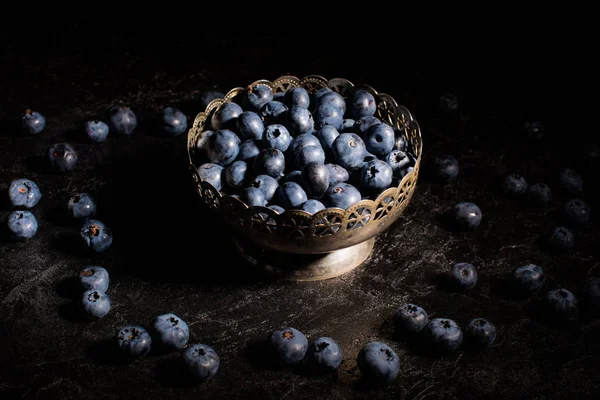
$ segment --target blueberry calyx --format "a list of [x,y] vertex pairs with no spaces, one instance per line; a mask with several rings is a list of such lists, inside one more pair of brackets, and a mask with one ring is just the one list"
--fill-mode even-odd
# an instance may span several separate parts
[[81,275],[86,276],[86,277],[91,276],[95,274],[95,270],[93,269],[89,269],[84,271],[83,272],[82,270]]
[[338,194],[343,192],[344,190],[343,188],[338,186],[338,188],[337,186],[334,190],[334,192]]
[[95,302],[100,299],[100,296],[96,290],[88,295],[88,300],[92,302]]
[[321,342],[315,346],[315,350],[316,352],[320,352],[326,349],[329,345],[329,343],[325,342]]
[[90,237],[95,236],[99,236],[101,228],[98,225],[92,224],[88,226],[87,235],[88,236]]
[[451,328],[451,325],[449,321],[448,320],[444,320],[443,321],[442,320],[440,324],[444,329],[448,329]]
[[487,322],[486,321],[482,319],[479,319],[474,322],[474,325],[481,327],[487,325]]
[[74,204],[79,202],[81,198],[80,195],[75,195],[72,199],[72,201]]
[[289,340],[293,338],[294,338],[294,333],[289,331],[286,331],[282,333],[282,337],[285,339]]
[[167,320],[173,325],[171,326],[177,326],[179,324],[179,320],[173,317],[171,317]]
[[197,356],[204,356],[205,354],[205,350],[201,348],[197,349],[196,349],[194,353]]
[[392,361],[393,357],[393,356],[392,352],[388,349],[384,348],[380,348],[380,352],[382,353],[382,358],[386,360],[387,361]]
[[348,143],[350,147],[354,147],[353,148],[357,146],[357,144],[355,140],[350,140]]
[[[140,333],[137,329],[133,328],[131,329],[126,329],[122,332],[121,336],[121,340],[126,341],[132,341],[138,337],[139,335],[140,337]],[[130,334],[126,335],[125,334],[129,333],[130,331]]]

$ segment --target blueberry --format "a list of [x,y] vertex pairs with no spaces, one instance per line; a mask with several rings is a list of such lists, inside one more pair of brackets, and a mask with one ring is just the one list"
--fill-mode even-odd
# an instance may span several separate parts
[[50,164],[54,169],[60,172],[70,171],[73,170],[78,160],[78,154],[74,147],[67,143],[58,143],[53,145],[49,148],[48,153]]
[[129,107],[125,106],[114,106],[109,109],[109,113],[108,117],[111,128],[115,131],[119,133],[129,135],[133,133],[137,126],[137,118],[135,114]]
[[165,133],[171,136],[176,136],[184,133],[187,129],[188,124],[186,115],[180,110],[176,108],[172,107],[167,107],[162,110],[162,128]]
[[22,118],[22,124],[23,128],[28,134],[32,135],[36,135],[41,133],[45,129],[46,125],[46,119],[41,113],[27,109],[24,114]]
[[93,142],[98,143],[106,141],[107,137],[109,133],[109,126],[105,122],[97,120],[92,120],[86,122],[84,126],[84,130],[88,138]]
[[277,205],[271,205],[267,207],[271,209],[274,211],[278,214],[285,212],[285,209]]
[[596,277],[589,277],[584,283],[582,291],[583,297],[586,302],[595,307],[600,307],[600,278]]
[[262,191],[255,187],[251,186],[244,189],[240,194],[240,198],[243,202],[249,206],[265,206],[267,202],[264,195]]
[[568,200],[563,206],[562,209],[562,218],[565,224],[573,227],[582,226],[589,222],[591,210],[590,205],[585,201],[581,199],[576,198]]
[[288,148],[292,142],[292,138],[288,130],[285,126],[278,124],[272,124],[267,127],[264,132],[263,141],[263,146],[266,148],[275,148],[283,152],[287,151]]
[[572,230],[564,226],[556,226],[551,229],[547,239],[547,244],[550,249],[556,251],[565,251],[569,250],[573,248],[575,243],[575,238]]
[[[346,111],[346,100],[338,93],[333,91],[320,96],[317,102],[318,107],[317,108],[323,105],[330,105],[340,110],[342,117]],[[341,124],[340,127],[341,129]]]
[[154,332],[156,332],[158,340],[164,347],[171,349],[181,349],[186,345],[189,339],[189,328],[186,322],[173,313],[167,313],[155,317],[152,324]]
[[248,169],[247,163],[245,161],[241,161],[237,160],[226,168],[225,173],[225,178],[226,182],[230,187],[235,188],[240,188],[245,186],[248,176],[250,172]]
[[311,214],[313,214],[317,213],[317,212],[325,209],[325,207],[320,201],[312,199],[310,199],[303,203],[297,208],[304,211],[305,211]]
[[444,155],[439,155],[435,158],[433,166],[433,174],[435,178],[443,182],[449,182],[454,181],[457,177],[459,173],[459,164],[457,160],[453,156],[446,154],[442,154]]
[[370,156],[366,149],[364,141],[357,135],[353,133],[341,133],[335,140],[332,147],[333,156],[336,163],[349,170],[359,169],[364,163],[366,158]]
[[261,140],[263,137],[263,133],[265,129],[264,123],[260,116],[256,113],[251,111],[245,111],[238,116],[236,123],[237,128],[241,138],[244,139],[256,139]]
[[405,151],[405,153],[408,149],[408,143],[406,137],[402,131],[396,130],[395,131],[395,140],[394,149],[397,150]]
[[463,338],[463,332],[456,322],[450,319],[444,318],[434,318],[423,329],[423,334],[426,342],[434,352],[441,353],[450,352],[456,350],[462,344]]
[[205,163],[200,166],[197,170],[201,180],[209,182],[215,189],[220,191],[222,189],[223,173],[224,170],[222,166],[212,163]]
[[473,265],[465,262],[456,263],[451,267],[449,277],[451,283],[455,288],[463,290],[471,289],[476,285],[478,278],[477,270]]
[[561,188],[566,192],[573,194],[577,194],[583,190],[583,181],[581,176],[573,170],[568,168],[562,168],[559,172],[559,184]]
[[324,125],[317,133],[317,137],[322,147],[327,150],[331,150],[333,144],[335,140],[340,134],[336,128],[331,125]]
[[102,292],[106,293],[109,287],[109,276],[108,271],[104,268],[100,266],[88,266],[79,271],[79,279],[81,286],[85,291],[90,290],[98,290]]
[[13,211],[7,217],[7,225],[9,236],[12,240],[26,240],[32,238],[37,233],[38,227],[38,222],[34,215],[28,211]]
[[239,138],[235,133],[228,129],[224,129],[215,132],[214,134],[209,137],[207,142],[206,147],[208,157],[211,162],[222,166],[226,166],[230,164],[235,160],[239,153],[239,146],[241,142]]
[[303,361],[307,352],[308,344],[307,338],[303,333],[292,327],[288,327],[271,332],[268,342],[273,357],[278,364],[285,365],[289,365],[296,364]]
[[295,136],[305,133],[311,133],[314,129],[314,124],[313,115],[305,108],[295,106],[290,108],[286,115],[287,119],[287,126]]
[[80,230],[80,236],[83,240],[87,248],[88,248],[95,252],[102,252],[109,248],[113,240],[113,236],[111,230],[105,226],[105,224],[100,221],[91,219],[84,222]]
[[81,298],[81,305],[85,316],[89,319],[100,319],[107,315],[110,310],[111,306],[110,300],[108,296],[103,291],[96,289],[91,289],[84,292]]
[[220,360],[218,355],[214,349],[207,345],[203,344],[192,344],[185,349],[181,354],[184,363],[192,375],[201,382],[202,382],[212,379],[217,374],[220,364]]
[[323,126],[330,125],[337,129],[340,129],[343,122],[343,111],[336,107],[331,104],[320,104],[314,112],[314,125],[316,129],[321,129]]
[[459,106],[459,101],[456,95],[455,95],[451,93],[446,93],[440,96],[440,104],[441,108],[445,111],[454,111],[458,110]]
[[273,148],[269,148],[261,151],[255,158],[253,162],[253,168],[256,175],[268,175],[274,178],[278,179],[284,176],[285,168],[285,156],[280,150]]
[[383,123],[373,125],[373,126],[368,129],[364,137],[364,140],[367,151],[376,156],[382,156],[391,152],[395,144],[395,131],[390,125]]
[[526,292],[532,292],[538,290],[545,283],[545,273],[542,267],[534,264],[527,264],[515,268],[512,273],[512,285],[517,291]]
[[285,92],[284,98],[285,104],[289,107],[299,107],[303,108],[308,109],[310,104],[310,97],[307,91],[302,87],[294,87]]
[[126,356],[130,358],[137,358],[146,356],[150,351],[152,344],[152,340],[150,335],[144,327],[134,325],[132,326],[124,326],[118,330],[115,336],[120,351]]
[[359,118],[355,122],[353,129],[353,133],[355,133],[361,137],[364,137],[369,128],[375,125],[383,123],[377,117],[371,116],[367,116]]
[[524,128],[527,134],[530,138],[538,140],[542,138],[545,130],[543,125],[540,121],[536,120],[529,120],[524,123]]
[[243,104],[246,109],[252,111],[258,111],[266,104],[273,100],[273,93],[270,87],[265,85],[259,84],[248,88],[244,93],[242,101]]
[[271,101],[262,107],[259,113],[263,120],[265,125],[269,125],[274,123],[283,124],[286,120],[287,113],[289,109],[283,102],[277,101]]
[[548,291],[547,298],[550,309],[557,318],[565,320],[572,319],[575,317],[578,312],[578,301],[575,295],[569,290],[563,288],[559,288]]
[[348,181],[350,177],[348,171],[344,168],[336,164],[329,163],[325,165],[328,168],[330,177],[330,183],[329,181],[330,186],[339,183],[343,183]]
[[296,165],[299,169],[304,169],[308,164],[313,162],[317,163],[324,164],[326,158],[325,153],[320,144],[317,146],[310,146],[302,147],[298,152],[295,159]]
[[195,148],[201,153],[206,153],[206,146],[208,142],[208,140],[214,133],[214,131],[210,130],[206,130],[202,132],[198,136],[195,143]]
[[278,197],[280,205],[285,209],[297,208],[302,204],[308,200],[306,193],[302,187],[298,184],[294,182],[285,182],[279,187],[278,192]]
[[551,189],[547,185],[543,183],[536,183],[528,187],[527,192],[527,198],[530,203],[534,205],[546,205],[550,203],[553,197]]
[[307,352],[307,359],[310,364],[315,367],[317,371],[334,371],[338,369],[342,361],[343,357],[342,351],[338,344],[333,339],[326,337],[319,337],[309,345]]
[[284,102],[286,92],[281,91],[273,94],[273,101],[277,101]]
[[294,170],[286,175],[284,178],[285,183],[286,182],[295,182],[302,185],[303,184],[302,177],[302,171],[300,170]]
[[320,162],[309,162],[302,170],[302,179],[303,185],[309,198],[317,199],[322,197],[322,196],[328,188],[330,184],[329,168]]
[[293,140],[291,146],[292,152],[295,158],[301,150],[306,147],[310,146],[314,146],[321,147],[320,139],[311,133],[307,133],[296,136]]
[[96,211],[96,204],[93,198],[87,193],[79,193],[70,197],[68,201],[68,209],[72,216],[77,219],[83,219],[90,218],[95,215]]
[[523,194],[526,192],[528,185],[526,180],[523,176],[516,174],[509,174],[504,178],[502,185],[503,192],[507,195],[512,196],[518,196]]
[[397,179],[401,180],[410,172],[414,171],[414,167],[412,166],[408,166],[406,167],[396,171],[394,175]]
[[453,213],[454,221],[458,228],[469,230],[473,230],[477,228],[480,224],[482,219],[482,213],[479,207],[475,204],[471,202],[460,202],[454,206]]
[[468,324],[464,333],[465,341],[475,348],[482,349],[489,347],[495,342],[497,331],[495,325],[489,321],[483,318],[473,318]]
[[215,90],[210,90],[203,92],[200,97],[200,109],[203,111],[207,108],[211,101],[215,100],[216,99],[223,99],[225,96],[225,94],[219,91]]
[[429,321],[428,315],[422,307],[408,303],[399,308],[395,314],[393,320],[396,332],[405,335],[413,335],[419,333]]
[[353,119],[344,119],[341,126],[339,131],[342,133],[351,132],[353,132],[356,121]]
[[353,96],[352,111],[352,115],[357,119],[367,116],[374,116],[376,111],[377,107],[374,96],[370,93],[364,90],[357,90]]
[[405,152],[400,150],[393,150],[385,156],[385,160],[392,169],[394,176],[401,179],[400,174],[401,176],[402,171],[407,168],[411,164],[411,160]]
[[361,199],[361,195],[360,191],[350,184],[344,183],[338,183],[329,187],[322,200],[327,207],[336,207],[345,210],[352,205],[360,201]]
[[31,209],[41,200],[42,196],[41,192],[37,184],[31,180],[22,178],[12,181],[8,189],[8,194],[10,202],[13,207],[23,207]]
[[254,158],[260,153],[261,146],[261,142],[257,139],[248,139],[240,144],[239,149],[238,157],[237,158],[241,161],[245,161],[249,163],[253,162]]
[[357,357],[357,364],[360,371],[364,378],[371,383],[381,385],[386,385],[392,383],[396,378],[399,372],[400,366],[400,361],[398,356],[390,346],[382,342],[373,341],[366,344],[360,351]]
[[214,112],[211,117],[211,125],[213,130],[220,130],[227,129],[231,130],[236,128],[238,116],[243,113],[243,109],[237,104],[229,101],[222,104]]
[[368,162],[361,168],[360,175],[360,189],[366,194],[372,194],[379,193],[390,187],[393,176],[393,171],[391,166],[385,162],[377,159]]
[[320,98],[329,93],[331,93],[334,91],[330,88],[328,87],[324,87],[319,89],[313,94],[313,99],[314,107],[315,109],[318,104],[318,102]]
[[279,188],[279,185],[276,179],[268,175],[258,175],[250,185],[257,188],[263,192],[266,201],[270,202]]

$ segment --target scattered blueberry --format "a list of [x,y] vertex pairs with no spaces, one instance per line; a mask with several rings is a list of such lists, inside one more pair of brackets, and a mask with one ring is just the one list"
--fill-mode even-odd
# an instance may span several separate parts
[[575,243],[575,238],[572,230],[566,227],[562,226],[554,226],[551,230],[548,236],[547,243],[550,249],[557,251],[565,251],[569,250],[573,248]]
[[258,175],[251,184],[251,186],[255,187],[262,191],[267,202],[270,202],[279,188],[279,185],[276,179],[268,175]]
[[467,230],[474,230],[480,225],[482,217],[482,213],[479,207],[475,204],[471,202],[460,202],[456,204],[453,210],[454,221],[459,228]]
[[395,131],[390,125],[383,123],[372,125],[368,130],[364,136],[364,140],[367,151],[376,156],[382,156],[391,152],[395,144]]
[[108,271],[104,268],[100,266],[88,266],[79,271],[79,280],[83,289],[86,291],[91,290],[98,290],[102,292],[106,293],[109,287],[109,276]]
[[361,138],[365,136],[366,133],[372,126],[383,123],[377,117],[371,116],[366,116],[360,118],[355,121],[353,128],[353,132],[360,136]]
[[241,141],[237,135],[232,131],[228,129],[224,129],[213,132],[215,133],[209,137],[207,142],[206,147],[208,157],[211,162],[222,166],[226,166],[232,163],[237,157],[239,153],[239,146]]
[[229,101],[220,105],[217,110],[215,110],[211,117],[211,125],[213,130],[220,130],[227,129],[231,130],[236,128],[237,124],[237,120],[240,114],[242,114],[243,110],[238,104]]
[[449,182],[454,181],[457,177],[459,173],[459,164],[455,157],[450,155],[444,154],[443,155],[439,155],[435,158],[433,167],[435,171],[433,171],[435,178],[443,182]]
[[504,193],[510,196],[518,196],[524,194],[527,189],[528,185],[526,180],[523,176],[516,174],[508,174],[503,181],[502,188]]
[[189,339],[189,328],[186,322],[173,313],[167,313],[155,317],[153,321],[153,328],[157,335],[158,340],[164,347],[175,349],[181,349],[186,345]]
[[589,277],[584,283],[582,291],[583,297],[586,302],[591,305],[596,307],[600,307],[600,278],[596,277]]
[[583,190],[583,181],[581,176],[573,170],[568,168],[562,168],[559,172],[559,184],[562,189],[567,192],[573,194],[577,194]]
[[392,383],[396,378],[399,372],[400,366],[400,361],[398,356],[390,346],[382,342],[373,341],[366,344],[360,351],[357,357],[357,364],[359,369],[363,376],[368,382],[380,385],[386,385]]
[[104,292],[97,289],[92,289],[83,293],[81,300],[81,305],[85,316],[89,319],[100,319],[107,315],[110,310],[111,306],[110,300],[108,296]]
[[396,332],[402,334],[414,335],[420,332],[429,321],[428,315],[423,308],[414,304],[408,303],[399,308],[395,314],[393,319]]
[[286,120],[287,113],[289,109],[283,102],[279,101],[271,101],[263,106],[260,111],[259,114],[263,120],[265,125],[269,125],[274,123],[283,124]]
[[109,126],[105,122],[97,120],[92,120],[86,122],[84,126],[84,130],[88,138],[93,142],[98,143],[106,141],[107,137],[109,133]]
[[57,143],[53,145],[49,148],[48,153],[50,164],[54,169],[60,172],[70,171],[73,170],[78,160],[78,154],[74,147],[67,143]]
[[276,179],[283,177],[285,172],[285,156],[280,150],[273,148],[269,148],[261,151],[254,159],[253,164],[254,173],[258,175],[268,175]]
[[220,191],[222,189],[223,173],[224,170],[222,166],[212,163],[205,163],[200,166],[197,170],[201,180],[209,182],[215,189]]
[[285,126],[278,124],[272,124],[267,127],[264,132],[263,139],[263,144],[265,148],[274,148],[279,150],[285,153],[292,142],[292,138],[288,130]]
[[492,345],[496,338],[497,331],[495,325],[489,321],[483,318],[475,318],[468,322],[464,335],[465,337],[465,341],[475,348],[480,349],[486,348]]
[[338,369],[342,361],[343,357],[342,351],[338,344],[333,339],[326,337],[319,337],[309,345],[307,352],[307,358],[308,362],[315,366],[318,371],[333,371]]
[[354,126],[356,122],[354,119],[344,119],[340,128],[340,133],[352,132],[354,130]]
[[219,91],[215,90],[209,90],[204,92],[203,92],[200,97],[200,109],[203,111],[207,108],[211,101],[215,99],[223,99],[225,96],[225,94]]
[[286,105],[290,108],[295,107],[299,107],[303,108],[308,109],[310,104],[310,97],[307,91],[302,87],[294,87],[285,92],[284,99]]
[[331,185],[323,197],[322,202],[328,207],[337,207],[346,210],[347,208],[361,200],[361,192],[355,187],[347,183],[336,183],[338,184]]
[[306,165],[302,171],[302,179],[303,185],[309,198],[317,199],[321,198],[330,185],[330,176],[328,167],[319,162],[311,162]]
[[70,197],[68,201],[68,209],[72,216],[77,219],[83,219],[90,218],[95,215],[96,211],[96,204],[92,196],[87,193],[78,193]]
[[463,332],[457,323],[451,319],[443,318],[434,318],[423,328],[423,332],[426,342],[434,352],[440,352],[442,353],[454,351],[462,344],[463,338]]
[[150,335],[144,327],[134,325],[132,326],[124,326],[118,330],[115,336],[120,351],[126,356],[132,358],[137,358],[146,356],[150,351],[152,344],[152,340]]
[[242,190],[240,194],[240,198],[243,202],[249,206],[265,206],[267,202],[264,195],[262,191],[255,187],[251,186]]
[[103,222],[91,219],[84,222],[80,230],[80,236],[83,240],[87,248],[88,248],[95,252],[102,252],[109,248],[113,240],[113,236],[111,230],[105,226]]
[[308,344],[307,338],[303,333],[292,327],[287,327],[272,332],[269,337],[269,347],[276,362],[283,365],[287,365],[296,364],[303,361],[307,352]]
[[265,85],[259,84],[248,88],[244,93],[242,102],[247,110],[258,112],[263,106],[273,100],[273,93],[270,87]]
[[7,225],[9,236],[12,240],[26,240],[32,238],[37,233],[38,227],[38,223],[33,213],[26,211],[12,211],[7,217]]
[[202,382],[212,379],[217,374],[220,364],[219,356],[213,348],[204,344],[191,344],[181,354],[183,360],[189,371],[201,382]]
[[465,262],[460,262],[453,265],[450,270],[450,281],[454,287],[463,290],[471,289],[476,285],[478,278],[477,270],[473,265]]
[[532,292],[537,290],[545,283],[545,273],[542,267],[534,264],[527,264],[515,268],[512,273],[512,283],[514,288],[523,292]]
[[550,203],[553,197],[551,189],[547,185],[543,183],[536,183],[528,187],[527,192],[527,198],[530,203],[534,205],[546,205]]
[[329,181],[330,186],[339,183],[343,183],[348,181],[350,177],[348,171],[344,168],[336,164],[329,163],[325,164],[329,171],[330,179],[330,183]]
[[41,113],[27,109],[24,114],[22,118],[22,125],[25,131],[31,135],[36,135],[41,133],[45,129],[46,125],[46,119]]
[[225,173],[225,178],[226,182],[230,187],[235,188],[241,188],[246,184],[249,173],[247,162],[238,160],[234,162],[226,168]]
[[256,139],[260,140],[263,138],[263,134],[265,127],[262,119],[257,113],[250,111],[245,111],[238,116],[236,123],[237,128],[239,133],[242,140],[249,139]]
[[536,120],[529,120],[524,123],[524,128],[526,132],[530,138],[538,140],[542,138],[545,130],[543,125],[540,121]]
[[314,112],[314,125],[315,129],[321,129],[323,126],[330,125],[334,127],[339,130],[343,122],[343,111],[336,107],[330,104],[320,104]]
[[360,187],[365,194],[375,194],[381,192],[389,187],[393,178],[393,171],[391,166],[385,162],[377,159],[368,162],[361,168],[360,175]]
[[575,227],[582,226],[589,222],[590,218],[591,209],[589,204],[585,201],[581,199],[575,198],[569,200],[565,202],[562,208],[562,218],[564,223],[570,226]]
[[133,133],[137,126],[137,118],[135,114],[129,107],[125,106],[115,106],[109,109],[109,115],[108,117],[111,128],[115,131],[119,133],[129,135]]
[[374,116],[376,111],[377,107],[374,96],[370,93],[364,90],[357,90],[353,96],[352,111],[352,115],[357,119],[367,116]]
[[323,149],[319,144],[318,146],[314,145],[303,147],[297,152],[295,160],[298,168],[302,170],[310,163],[317,163],[324,164],[326,157],[325,153]]
[[249,163],[253,162],[254,158],[260,153],[261,147],[261,142],[257,139],[248,139],[240,144],[238,156],[238,160],[245,161]]
[[23,207],[31,209],[41,200],[42,196],[40,189],[36,183],[28,179],[18,179],[13,181],[12,181],[8,189],[8,194],[10,202],[13,207]]
[[280,205],[285,209],[297,208],[298,207],[308,200],[305,190],[298,184],[294,182],[285,182],[279,187],[278,192],[278,197]]
[[557,318],[565,320],[572,319],[576,316],[578,310],[578,301],[575,295],[569,290],[563,288],[559,288],[548,291],[547,298],[551,310]]
[[320,201],[312,199],[310,199],[300,205],[299,209],[307,212],[311,214],[313,214],[317,213],[317,212],[325,209],[325,207]]
[[294,136],[296,136],[305,133],[311,133],[314,129],[314,124],[313,115],[305,108],[295,106],[290,108],[286,115],[287,117],[287,126],[291,131]]
[[169,135],[174,136],[180,135],[186,131],[188,123],[186,115],[180,110],[176,108],[172,107],[165,107],[162,112],[162,127],[163,131]]

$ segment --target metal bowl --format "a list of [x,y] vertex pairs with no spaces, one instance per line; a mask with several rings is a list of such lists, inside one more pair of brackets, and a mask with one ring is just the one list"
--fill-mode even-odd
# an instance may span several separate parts
[[[355,85],[345,79],[337,78],[328,80],[320,76],[312,75],[300,79],[293,76],[282,76],[273,81],[259,80],[248,86],[263,85],[269,86],[275,93],[284,92],[291,88],[299,86],[312,93],[323,87],[328,87],[344,96],[350,96],[358,89],[368,90],[375,97],[377,105],[376,117],[404,133],[412,153],[416,160],[413,171],[409,172],[397,185],[386,190],[373,200],[362,200],[345,210],[338,208],[328,208],[312,215],[302,210],[287,210],[280,214],[266,207],[248,206],[236,197],[224,194],[199,177],[197,169],[200,165],[195,165],[196,143],[200,134],[210,128],[210,116],[223,102],[237,101],[248,87],[237,87],[229,91],[224,98],[213,100],[204,111],[199,113],[188,133],[187,148],[193,182],[203,204],[211,210],[221,214],[225,223],[231,227],[239,239],[260,249],[290,254],[325,254],[352,247],[368,241],[390,226],[406,208],[415,190],[422,154],[422,140],[419,125],[407,109],[398,105],[392,97],[365,85]],[[368,249],[369,254],[372,247],[372,242]]]

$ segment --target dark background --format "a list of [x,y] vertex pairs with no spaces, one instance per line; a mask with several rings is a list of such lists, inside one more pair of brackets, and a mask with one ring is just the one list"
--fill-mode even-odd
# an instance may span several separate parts
[[[501,35],[480,41],[464,41],[441,31],[438,46],[398,37],[393,29],[321,32],[301,26],[287,26],[272,31],[244,28],[219,29],[200,23],[158,29],[108,20],[64,17],[3,24],[0,82],[0,182],[3,191],[14,178],[27,177],[40,184],[44,198],[33,210],[41,226],[36,236],[26,243],[0,242],[0,394],[2,398],[167,398],[185,396],[280,399],[285,398],[590,398],[600,394],[600,324],[597,313],[584,307],[575,321],[557,324],[546,319],[539,305],[548,289],[563,286],[578,294],[585,277],[598,275],[597,162],[583,159],[582,149],[592,128],[579,125],[590,108],[580,94],[590,87],[589,64],[569,52],[559,51],[547,30],[510,40]],[[288,73],[298,76],[318,74],[328,78],[339,76],[387,92],[412,111],[423,128],[425,163],[437,154],[452,153],[462,165],[458,182],[446,186],[428,180],[425,165],[414,196],[403,217],[379,237],[371,258],[360,268],[340,278],[314,283],[273,282],[257,274],[231,250],[228,232],[200,208],[188,171],[184,137],[166,138],[156,134],[151,120],[165,105],[179,106],[192,120],[200,110],[198,99],[202,92],[214,88],[225,91],[261,78],[272,79]],[[191,341],[212,345],[222,358],[221,368],[214,380],[202,385],[191,384],[181,371],[177,354],[154,355],[127,365],[116,355],[112,336],[122,324],[149,324],[154,315],[172,311],[191,324]],[[451,317],[464,326],[472,317],[487,317],[499,328],[495,346],[484,352],[461,351],[435,359],[392,337],[391,319],[396,309],[406,302],[420,304],[433,317]],[[345,360],[336,376],[308,377],[299,372],[266,366],[259,342],[272,330],[285,325],[297,327],[311,339],[328,335],[340,342]],[[547,253],[536,240],[557,222],[556,209],[570,197],[559,192],[555,178],[560,167],[572,167],[584,177],[584,197],[592,206],[593,223],[576,230],[576,248],[566,255]],[[98,199],[98,215],[115,233],[114,245],[103,255],[83,254],[73,245],[76,228],[60,214],[70,194],[86,190]],[[84,265],[103,264],[111,273],[111,313],[94,323],[82,321],[74,304],[73,278]],[[394,386],[373,390],[362,387],[355,359],[361,347],[370,340],[387,341],[401,357],[401,372]],[[104,144],[88,144],[80,128],[87,119],[104,118],[107,107],[116,104],[130,105],[138,115],[140,127],[130,138],[112,134]],[[550,208],[536,209],[497,194],[498,180],[510,172],[522,173],[530,183],[547,182],[557,194]],[[543,266],[549,275],[545,288],[529,299],[514,299],[505,288],[504,278],[514,267],[532,262]],[[460,200],[475,201],[485,216],[477,232],[463,233],[448,231],[438,217]],[[459,260],[477,265],[480,279],[475,289],[460,295],[436,286],[438,276]],[[48,146],[66,139],[79,150],[79,163],[73,173],[52,174],[43,162]],[[47,116],[47,129],[36,137],[23,136],[15,124],[26,108],[34,108]],[[523,122],[538,117],[547,129],[543,139],[533,141],[523,133]],[[446,113],[440,108],[439,97],[446,92],[459,96],[460,112]],[[2,202],[2,219],[10,211]],[[255,19],[248,26],[261,26]]]

